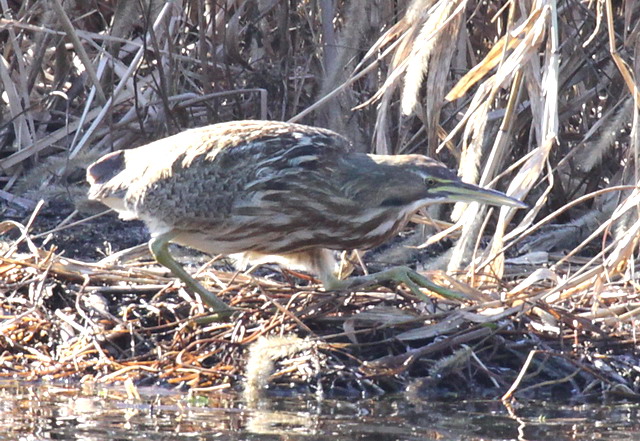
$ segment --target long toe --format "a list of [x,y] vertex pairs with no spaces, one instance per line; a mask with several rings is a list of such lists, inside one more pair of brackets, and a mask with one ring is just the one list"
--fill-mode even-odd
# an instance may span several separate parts
[[421,288],[426,288],[448,299],[456,301],[464,300],[466,298],[460,293],[435,283],[428,278],[405,266],[399,266],[376,273],[364,276],[352,277],[345,280],[340,280],[334,277],[323,279],[324,289],[346,291],[373,285],[378,285],[385,282],[403,283],[419,298],[424,301],[430,300],[428,296],[423,292]]

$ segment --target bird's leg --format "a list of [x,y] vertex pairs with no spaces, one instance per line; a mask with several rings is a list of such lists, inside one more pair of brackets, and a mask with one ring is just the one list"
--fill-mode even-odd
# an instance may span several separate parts
[[188,290],[199,295],[202,301],[213,309],[222,316],[228,316],[235,310],[206,289],[190,275],[186,271],[178,262],[173,259],[168,250],[169,241],[173,238],[174,234],[170,232],[152,238],[149,242],[150,251],[158,262],[170,270],[177,277],[184,282]]
[[350,277],[344,280],[338,279],[334,274],[337,264],[332,251],[320,247],[296,254],[296,262],[305,266],[309,271],[318,276],[326,290],[348,291],[361,287],[375,285],[390,281],[406,284],[417,297],[424,301],[431,300],[421,291],[420,287],[426,288],[437,293],[446,298],[459,301],[466,299],[459,292],[440,286],[413,270],[405,266],[394,267],[377,273],[362,276]]
[[406,284],[415,295],[424,301],[430,299],[420,290],[420,286],[426,288],[448,299],[460,301],[465,299],[460,293],[445,287],[438,285],[410,268],[403,266],[399,266],[368,275],[363,276],[351,277],[345,280],[341,280],[330,274],[322,274],[321,280],[326,290],[348,290],[360,287],[379,284],[388,281],[392,281]]

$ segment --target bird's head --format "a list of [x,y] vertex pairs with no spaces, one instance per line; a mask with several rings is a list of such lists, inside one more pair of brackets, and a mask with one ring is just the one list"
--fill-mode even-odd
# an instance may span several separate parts
[[422,155],[399,155],[395,156],[379,155],[368,155],[376,162],[383,167],[393,170],[388,174],[394,178],[389,182],[380,184],[394,187],[393,197],[383,200],[381,205],[394,205],[393,202],[414,200],[417,205],[427,205],[431,203],[464,202],[476,202],[494,205],[503,205],[518,208],[527,208],[526,204],[499,191],[483,188],[476,185],[463,182],[454,172],[443,164],[437,161]]

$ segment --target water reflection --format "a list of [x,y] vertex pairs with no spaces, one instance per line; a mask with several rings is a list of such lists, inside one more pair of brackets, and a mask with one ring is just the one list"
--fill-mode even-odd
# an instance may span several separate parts
[[591,439],[616,440],[640,439],[639,406],[630,404],[578,406],[559,406],[548,403],[529,403],[516,405],[511,413],[499,402],[468,402],[446,403],[410,402],[400,397],[357,401],[318,400],[313,397],[281,398],[263,400],[251,409],[245,408],[235,395],[220,393],[196,396],[159,389],[140,389],[141,399],[130,399],[123,388],[85,388],[5,382],[0,384],[0,439],[40,440],[45,439],[88,440],[237,440],[385,440],[532,440],[551,439],[555,441]]

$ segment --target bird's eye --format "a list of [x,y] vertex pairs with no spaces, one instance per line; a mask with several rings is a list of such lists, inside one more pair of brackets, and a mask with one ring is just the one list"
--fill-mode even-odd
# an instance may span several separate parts
[[424,182],[427,187],[431,187],[435,185],[436,183],[434,179],[432,178],[426,178]]

